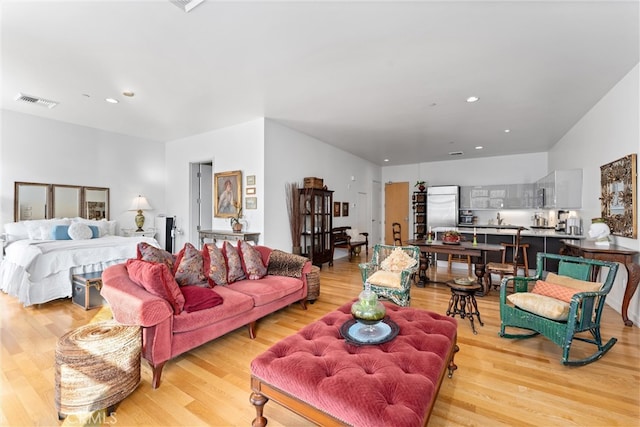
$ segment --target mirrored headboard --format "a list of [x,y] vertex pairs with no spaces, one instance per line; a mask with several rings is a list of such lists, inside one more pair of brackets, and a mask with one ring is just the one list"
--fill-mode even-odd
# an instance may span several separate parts
[[39,183],[21,182],[15,182],[14,189],[14,221],[33,220],[41,219],[82,217],[89,219],[109,219],[109,188]]

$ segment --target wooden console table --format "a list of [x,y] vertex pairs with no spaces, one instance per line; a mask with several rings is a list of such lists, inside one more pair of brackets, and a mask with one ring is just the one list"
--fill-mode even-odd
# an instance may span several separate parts
[[595,245],[593,241],[579,240],[561,240],[565,247],[561,249],[561,254],[580,256],[585,258],[616,262],[623,264],[626,268],[628,273],[628,278],[623,299],[621,313],[624,324],[628,326],[633,326],[633,322],[629,319],[627,314],[629,303],[637,288],[640,281],[640,266],[634,262],[634,258],[638,253],[638,251],[615,245],[603,246]]
[[199,230],[199,235],[201,246],[204,246],[204,239],[208,238],[212,239],[215,244],[218,239],[220,240],[239,241],[237,240],[252,241],[256,244],[260,243],[259,242],[259,232],[237,232],[222,230]]

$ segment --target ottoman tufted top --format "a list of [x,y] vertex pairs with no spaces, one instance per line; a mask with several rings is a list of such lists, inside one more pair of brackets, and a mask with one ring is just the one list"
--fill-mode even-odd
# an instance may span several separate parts
[[436,396],[441,375],[447,367],[449,353],[456,340],[457,322],[452,318],[432,312],[385,303],[389,317],[398,324],[400,331],[397,337],[391,341],[380,345],[356,346],[349,344],[340,336],[339,327],[350,318],[350,302],[279,342],[253,360],[251,364],[252,374],[263,381],[349,424],[357,426],[389,425],[400,426],[416,426],[423,425],[426,413]]

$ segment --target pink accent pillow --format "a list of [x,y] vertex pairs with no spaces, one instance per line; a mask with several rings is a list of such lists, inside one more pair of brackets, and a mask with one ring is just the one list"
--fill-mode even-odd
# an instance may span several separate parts
[[245,275],[239,253],[233,245],[227,241],[225,241],[223,247],[223,253],[226,259],[227,269],[227,282],[230,284],[238,280],[245,279]]
[[137,259],[151,262],[162,263],[166,264],[170,271],[173,272],[175,264],[175,259],[174,255],[169,252],[153,246],[145,242],[140,242],[137,246]]
[[215,285],[227,285],[227,268],[224,256],[220,248],[212,244],[206,244],[203,249],[203,256],[209,259],[208,264],[205,260],[205,272]]
[[160,297],[168,301],[173,308],[174,313],[178,314],[182,312],[185,304],[185,299],[181,291],[172,274],[164,263],[156,263],[142,260],[128,259],[126,265],[129,276],[132,281],[152,294]]
[[258,280],[264,277],[267,272],[267,267],[263,264],[260,252],[247,242],[243,241],[238,241],[238,247],[241,257],[244,271],[250,280]]
[[186,243],[182,250],[178,253],[176,261],[177,266],[174,274],[176,282],[181,286],[193,285],[205,287],[209,287],[209,282],[207,277],[204,272],[204,261],[202,253],[198,250],[190,243]]
[[574,294],[582,292],[581,290],[547,282],[541,280],[537,280],[536,283],[531,291],[533,293],[546,296],[570,303],[571,299]]
[[214,307],[223,303],[223,298],[213,290],[209,288],[205,288],[198,286],[184,286],[180,288],[185,299],[184,311],[191,312],[202,310]]

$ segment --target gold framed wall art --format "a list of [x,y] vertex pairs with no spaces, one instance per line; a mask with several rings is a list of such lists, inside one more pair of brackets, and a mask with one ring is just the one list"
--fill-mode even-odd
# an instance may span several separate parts
[[637,183],[637,155],[634,153],[604,165],[600,167],[601,171],[601,215],[609,227],[612,235],[631,238],[637,238],[637,205],[636,201]]

